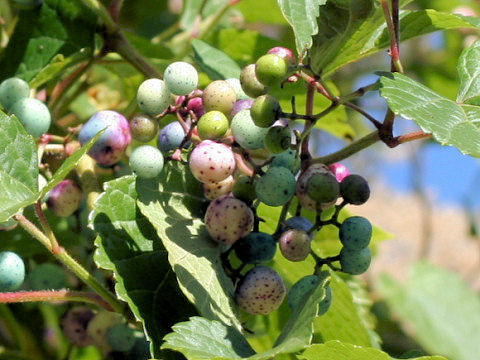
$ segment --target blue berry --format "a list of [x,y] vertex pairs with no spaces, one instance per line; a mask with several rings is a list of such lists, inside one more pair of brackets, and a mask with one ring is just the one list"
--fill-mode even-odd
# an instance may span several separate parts
[[28,83],[23,80],[19,78],[10,78],[3,81],[0,85],[0,103],[6,110],[10,110],[15,103],[20,100],[24,98],[28,98],[30,93],[30,89]]
[[289,170],[293,173],[296,174],[300,169],[300,160],[296,155],[296,151],[292,149],[290,149],[286,151],[279,154],[275,156],[272,162],[270,163],[270,167],[278,167],[278,166],[287,168]]
[[143,178],[153,178],[159,175],[163,168],[164,164],[164,159],[162,153],[155,147],[148,145],[143,145],[136,148],[132,153],[130,157],[129,163],[132,170],[138,177]]
[[372,235],[372,225],[366,218],[358,216],[354,216],[346,219],[341,225],[339,231],[339,237],[344,247],[348,248],[352,250],[360,250],[368,246]]
[[161,130],[158,137],[157,142],[157,146],[163,154],[169,151],[177,149],[180,146],[186,135],[185,131],[180,122],[174,121],[164,126]]
[[187,95],[197,88],[198,84],[198,73],[196,69],[190,64],[185,62],[174,62],[169,65],[165,70],[164,75],[164,80],[170,92],[176,95]]
[[47,106],[39,100],[32,98],[22,98],[13,104],[10,111],[15,115],[25,128],[26,132],[36,138],[38,138],[49,130],[51,123],[51,115]]
[[22,284],[24,280],[25,276],[25,268],[23,260],[19,257],[16,253],[8,251],[0,252],[0,291],[4,292],[7,291],[13,291],[19,288]]
[[343,247],[340,254],[340,262],[342,271],[354,275],[358,275],[363,273],[369,268],[371,261],[371,250],[367,247],[360,250],[354,250],[344,247]]
[[290,218],[285,221],[285,227],[288,229],[294,229],[306,231],[309,231],[313,225],[309,220],[304,217],[300,216],[297,216]]
[[258,199],[267,205],[272,206],[281,206],[287,203],[294,195],[296,186],[296,181],[294,175],[287,169],[283,167],[272,167],[255,183],[255,191]]
[[235,115],[231,122],[231,129],[236,142],[242,147],[249,150],[254,150],[259,149],[264,147],[264,140],[268,130],[267,128],[263,128],[255,125],[251,117],[249,110],[242,110]]
[[137,93],[137,102],[141,110],[147,114],[152,116],[156,116],[160,114],[167,109],[171,101],[171,94],[167,86],[163,80],[158,79],[154,79],[145,80],[139,87]]
[[272,260],[276,251],[276,243],[273,237],[267,233],[259,232],[251,232],[251,233],[237,241],[234,246],[235,253],[240,260],[245,263],[253,264],[266,263]]
[[107,342],[115,351],[124,352],[131,350],[135,344],[136,338],[133,330],[127,324],[123,323],[119,323],[110,328],[107,334]]
[[60,289],[65,288],[66,284],[66,274],[60,266],[54,264],[46,263],[34,267],[28,276],[28,279],[31,289],[36,291],[43,290],[56,290]]

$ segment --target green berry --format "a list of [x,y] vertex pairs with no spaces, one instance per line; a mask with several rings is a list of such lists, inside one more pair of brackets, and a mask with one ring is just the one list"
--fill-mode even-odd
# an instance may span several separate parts
[[292,149],[288,149],[288,150],[279,154],[275,156],[273,160],[270,164],[270,167],[284,167],[291,171],[295,175],[300,169],[301,163],[299,157],[297,157],[296,151]]
[[129,124],[132,137],[136,140],[145,143],[150,141],[155,138],[159,128],[158,121],[154,119],[147,115],[142,114],[138,114],[131,119]]
[[176,95],[187,95],[197,88],[198,84],[198,73],[196,69],[190,64],[185,62],[174,62],[169,65],[165,70],[164,75],[164,80],[170,92]]
[[19,78],[10,78],[3,81],[0,85],[0,103],[6,110],[10,110],[15,103],[20,100],[24,98],[28,98],[30,93],[30,89],[28,83],[23,80]]
[[286,76],[288,72],[288,65],[286,61],[281,57],[277,55],[273,54],[266,54],[258,59],[255,65],[255,73],[257,78],[259,82],[266,86],[271,86],[280,83]]
[[223,113],[227,116],[229,116],[234,106],[237,97],[235,91],[229,84],[229,83],[223,80],[216,80],[211,83],[204,89],[203,96],[203,104],[205,112],[215,110],[219,111]]
[[28,276],[29,283],[32,290],[38,291],[41,290],[56,290],[61,289],[66,287],[66,283],[67,279],[65,273],[61,267],[54,264],[46,263],[37,266],[32,270]]
[[249,203],[254,201],[256,198],[256,196],[254,184],[249,177],[245,176],[239,176],[236,180],[232,192],[235,197],[241,200]]
[[256,125],[265,128],[269,127],[276,121],[281,110],[278,100],[274,96],[268,95],[262,95],[256,98],[250,109],[252,119]]
[[159,175],[163,168],[164,164],[164,159],[162,154],[160,150],[153,146],[147,145],[143,145],[136,148],[132,153],[129,160],[130,166],[132,170],[138,177],[143,178],[153,178]]
[[118,313],[107,311],[101,311],[96,314],[94,318],[89,321],[87,328],[87,333],[88,337],[92,339],[94,343],[102,352],[102,353],[106,354],[112,351],[112,348],[109,344],[107,340],[109,330],[116,324],[122,323],[123,319],[122,315]]
[[197,127],[198,134],[202,140],[210,139],[211,140],[217,140],[223,137],[223,136],[227,131],[229,127],[229,123],[228,119],[225,114],[219,111],[214,110],[206,113],[202,116],[198,122]]
[[278,126],[272,126],[268,131],[265,137],[264,142],[265,148],[272,154],[279,154],[285,151],[290,148],[291,142],[291,132],[288,127]]
[[38,139],[42,135],[47,132],[51,124],[51,115],[49,110],[45,104],[39,100],[32,98],[22,98],[12,106],[11,111],[18,119],[22,123],[27,133]]
[[355,216],[347,218],[340,227],[339,232],[339,237],[344,247],[348,248],[352,250],[360,250],[368,246],[372,235],[372,225],[366,218],[358,216]]
[[120,323],[115,325],[108,330],[107,337],[107,342],[115,351],[124,352],[128,351],[133,348],[136,340],[134,332],[126,323]]
[[241,100],[251,99],[243,90],[239,79],[235,78],[231,78],[224,80],[229,83],[230,86],[235,90],[237,97],[237,101],[240,100]]
[[363,273],[369,268],[371,261],[371,250],[367,247],[360,250],[353,250],[347,247],[343,247],[340,253],[340,262],[342,271],[354,275],[358,275]]
[[246,95],[254,98],[259,96],[265,94],[267,91],[266,87],[258,81],[255,71],[255,64],[250,64],[243,69],[240,76],[240,81],[242,88]]
[[138,105],[141,110],[147,114],[152,116],[156,116],[160,114],[167,109],[171,101],[171,94],[163,80],[153,78],[144,81],[139,87],[137,93],[137,99]]
[[303,298],[307,293],[313,289],[319,280],[319,277],[315,275],[307,275],[296,282],[290,289],[288,293],[288,304],[290,309],[294,310],[301,302]]
[[253,121],[250,114],[250,110],[242,110],[235,115],[232,120],[231,125],[231,129],[236,142],[245,149],[250,150],[254,150],[259,149],[264,147],[264,140],[268,130],[267,128],[258,127]]
[[281,206],[287,203],[293,196],[295,192],[296,184],[294,175],[287,169],[283,167],[272,167],[255,183],[255,191],[258,199],[267,205],[272,206]]
[[325,173],[318,173],[313,175],[308,179],[307,184],[307,194],[314,200],[318,203],[324,204],[327,203],[331,203],[337,200],[339,195],[340,190],[340,186],[333,174],[327,172]]
[[296,194],[299,201],[302,207],[311,211],[317,211],[319,207],[324,210],[334,205],[335,201],[328,203],[317,202],[317,201],[310,197],[307,191],[309,181],[314,175],[319,174],[331,174],[330,170],[323,164],[313,164],[306,169],[306,170],[302,172],[298,178],[297,185]]
[[349,203],[355,205],[361,205],[365,203],[369,199],[370,195],[370,189],[367,181],[362,177],[358,175],[349,175],[341,182],[340,189],[341,194],[344,200]]
[[306,259],[310,253],[311,249],[311,237],[306,231],[294,229],[291,229],[286,231],[280,236],[279,243],[280,250],[283,256],[288,260],[293,262],[297,262],[302,261]]
[[254,264],[266,263],[272,260],[276,251],[276,243],[274,238],[269,234],[261,232],[251,232],[251,233],[237,241],[234,245],[235,253],[237,256],[243,263]]
[[24,280],[25,276],[25,268],[23,260],[16,253],[8,251],[0,252],[0,292],[13,291],[19,288],[22,284]]

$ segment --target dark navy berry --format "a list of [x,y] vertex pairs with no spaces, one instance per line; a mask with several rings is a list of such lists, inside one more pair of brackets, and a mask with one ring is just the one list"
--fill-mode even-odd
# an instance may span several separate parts
[[237,241],[234,245],[235,253],[240,260],[245,263],[254,264],[266,263],[272,260],[276,251],[276,243],[273,237],[267,233],[259,232],[251,232],[251,233]]

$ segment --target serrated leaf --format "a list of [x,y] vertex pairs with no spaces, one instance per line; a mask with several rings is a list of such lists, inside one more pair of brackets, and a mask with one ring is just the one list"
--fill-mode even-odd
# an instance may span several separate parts
[[215,48],[203,41],[198,39],[192,40],[192,45],[196,61],[202,70],[213,80],[233,78],[239,78],[241,70],[238,64],[222,51]]
[[460,79],[460,88],[457,97],[457,102],[460,103],[477,103],[480,99],[480,70],[479,66],[480,60],[480,41],[477,41],[471,46],[465,49],[460,56],[457,67]]
[[178,287],[176,278],[167,260],[167,253],[151,224],[141,213],[136,204],[137,196],[134,176],[128,176],[105,183],[105,192],[96,200],[95,209],[90,216],[90,224],[97,233],[95,260],[99,267],[108,270],[113,271],[116,282],[115,289],[118,297],[127,303],[137,319],[143,323],[147,334],[152,343],[152,354],[163,359],[175,359],[176,355],[166,352],[160,351],[160,345],[163,337],[171,331],[170,327],[178,321],[184,321],[196,313],[191,305],[182,294]]
[[[395,360],[384,352],[377,349],[366,347],[361,347],[350,344],[339,342],[341,341],[330,341],[324,344],[316,344],[311,346],[303,353],[296,357],[301,360],[326,360],[324,359],[333,360]],[[440,356],[423,356],[425,357],[414,358],[417,360],[448,360]]]
[[159,177],[153,180],[137,179],[138,205],[143,214],[148,218],[157,231],[168,253],[168,259],[178,279],[180,287],[189,300],[195,305],[201,315],[207,319],[218,320],[228,325],[240,328],[240,324],[236,316],[233,301],[234,288],[232,283],[226,274],[220,262],[220,247],[210,239],[202,218],[207,204],[204,199],[201,185],[192,176],[184,165],[176,163],[170,163],[164,169]]
[[37,148],[33,137],[27,134],[24,128],[15,116],[9,117],[0,111],[0,222],[5,221],[17,212],[24,207],[29,205],[35,201],[38,190],[38,165]]
[[386,99],[390,108],[395,114],[414,121],[419,125],[424,132],[431,133],[436,140],[443,145],[455,146],[464,154],[480,157],[480,107],[469,105],[460,105],[436,93],[430,89],[402,74],[396,73],[380,73],[380,95]]
[[415,335],[415,339],[428,351],[441,354],[453,360],[470,360],[478,357],[478,345],[480,341],[480,300],[477,294],[456,274],[447,270],[425,263],[418,263],[411,270],[409,278],[405,284],[401,284],[390,277],[382,276],[380,284],[380,290],[400,322],[404,325],[408,325]]
[[288,23],[285,19],[281,11],[277,0],[264,0],[260,1],[256,0],[242,0],[234,7],[242,12],[245,22],[256,23],[270,24],[283,25],[288,25]]

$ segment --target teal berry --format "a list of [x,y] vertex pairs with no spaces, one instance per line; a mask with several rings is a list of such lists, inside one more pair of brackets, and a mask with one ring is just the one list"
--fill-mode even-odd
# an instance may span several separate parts
[[242,110],[235,115],[231,122],[231,129],[236,142],[243,148],[249,150],[254,150],[259,149],[264,147],[264,140],[268,130],[267,128],[258,127],[253,121],[250,114],[250,110]]
[[148,145],[143,145],[136,148],[132,153],[130,157],[129,163],[132,170],[139,178],[144,178],[146,179],[153,178],[159,175],[163,168],[164,164],[164,159],[162,154],[160,150],[155,147]]
[[231,87],[229,83],[223,80],[216,80],[211,83],[204,89],[203,96],[203,106],[206,113],[213,110],[219,111],[225,114],[226,116],[230,116],[236,101],[237,97],[235,90]]
[[258,80],[255,71],[255,64],[250,64],[243,69],[240,76],[240,81],[242,88],[246,95],[254,98],[264,94],[267,92],[267,88]]
[[4,80],[0,85],[0,103],[6,110],[10,110],[13,105],[18,101],[24,98],[28,98],[30,93],[30,89],[27,82],[19,78],[14,77]]
[[217,140],[223,137],[227,131],[229,127],[229,121],[225,114],[219,111],[214,110],[206,113],[201,117],[197,124],[197,128],[198,134],[202,140]]
[[129,325],[124,323],[120,323],[115,325],[108,330],[107,337],[107,343],[111,346],[113,350],[121,352],[126,352],[132,349],[135,344],[136,340],[135,334],[133,329],[128,326]]
[[308,179],[307,184],[307,192],[308,196],[318,203],[323,204],[328,203],[332,203],[338,199],[340,190],[340,186],[333,174],[327,172],[325,173],[318,173],[313,175]]
[[131,135],[134,139],[140,142],[146,143],[154,139],[158,132],[159,127],[158,125],[158,121],[147,115],[143,114],[137,114],[131,119],[129,123]]
[[258,59],[255,65],[255,73],[257,78],[259,82],[266,86],[271,86],[275,85],[279,83],[287,76],[288,72],[288,64],[285,59],[277,55],[273,54],[266,54]]
[[235,253],[240,260],[244,263],[251,264],[255,264],[266,263],[272,260],[276,251],[276,241],[271,235],[261,232],[251,232],[251,233],[237,241],[234,245]]
[[303,298],[307,293],[313,289],[319,280],[319,277],[315,275],[307,275],[296,282],[290,289],[288,293],[288,305],[292,311],[300,304]]
[[253,182],[251,178],[246,176],[239,176],[236,180],[234,186],[232,190],[233,195],[237,198],[245,202],[249,203],[253,202],[256,198],[255,187]]
[[295,175],[300,169],[301,163],[299,158],[295,150],[290,149],[286,151],[279,154],[275,156],[272,162],[270,163],[270,167],[284,167],[291,171]]
[[370,195],[370,189],[368,183],[364,178],[359,175],[350,175],[343,179],[341,183],[340,188],[341,195],[345,201],[351,204],[356,205],[361,205],[365,203],[369,199]]
[[266,94],[268,95],[262,95],[256,98],[251,106],[250,111],[252,119],[256,125],[263,128],[267,128],[271,126],[277,119],[281,111],[279,103],[277,98],[273,96]]
[[360,250],[353,250],[347,247],[343,247],[340,253],[340,262],[342,271],[354,275],[358,275],[363,273],[369,268],[371,261],[371,250],[367,247]]
[[3,292],[13,291],[19,288],[22,284],[24,280],[25,276],[25,266],[23,260],[16,253],[8,251],[0,252],[0,291]]
[[63,269],[59,266],[54,264],[46,263],[37,266],[32,270],[28,276],[28,279],[31,289],[36,291],[43,290],[56,290],[61,289],[66,287],[67,278],[65,273]]
[[287,203],[294,195],[296,187],[296,181],[294,175],[287,169],[283,167],[272,167],[255,183],[255,191],[258,199],[267,205],[272,206],[281,206]]
[[144,81],[139,87],[137,93],[137,100],[139,108],[145,113],[151,116],[156,116],[160,114],[167,109],[170,104],[171,100],[171,94],[167,86],[163,80],[153,78]]
[[226,79],[225,81],[230,84],[231,87],[235,90],[237,97],[237,101],[240,100],[244,100],[251,99],[243,90],[239,79],[235,78],[228,78],[230,79]]
[[291,132],[288,127],[278,126],[272,126],[268,131],[265,137],[264,142],[265,148],[269,153],[274,154],[279,154],[285,151],[290,148],[291,142]]
[[197,88],[199,79],[197,70],[189,63],[179,61],[171,63],[165,70],[164,75],[164,80],[170,92],[176,95],[188,95]]
[[368,246],[372,235],[372,226],[370,222],[365,218],[360,216],[354,216],[348,218],[344,220],[340,227],[339,232],[339,237],[344,247],[357,251],[362,249]]
[[39,100],[32,98],[22,98],[12,106],[11,111],[18,119],[22,124],[27,132],[34,137],[38,138],[49,130],[51,123],[51,115],[47,106]]

